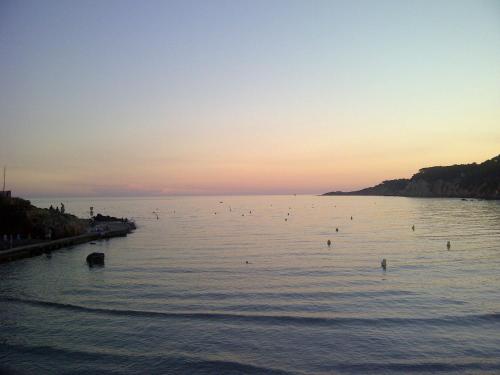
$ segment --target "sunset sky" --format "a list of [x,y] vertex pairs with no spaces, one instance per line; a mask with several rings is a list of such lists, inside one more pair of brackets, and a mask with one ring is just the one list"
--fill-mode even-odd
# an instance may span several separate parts
[[484,161],[500,153],[500,1],[82,1],[6,1],[0,1],[0,165],[8,165],[7,187],[17,195],[32,197],[67,196],[257,193],[315,193],[362,188],[390,178],[408,177],[424,166]]

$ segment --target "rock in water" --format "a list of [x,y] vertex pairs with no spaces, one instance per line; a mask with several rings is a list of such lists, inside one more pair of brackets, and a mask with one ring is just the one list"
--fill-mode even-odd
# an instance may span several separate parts
[[90,254],[89,254],[86,259],[87,263],[89,266],[100,265],[104,265],[104,257],[105,257],[104,253],[101,253],[95,252]]

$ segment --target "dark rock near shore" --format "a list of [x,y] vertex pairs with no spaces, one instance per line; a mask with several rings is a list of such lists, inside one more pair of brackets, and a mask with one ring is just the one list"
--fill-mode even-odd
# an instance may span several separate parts
[[125,218],[121,218],[105,215],[103,215],[99,213],[93,217],[93,220],[96,222],[106,222],[123,221],[127,221],[129,220]]
[[343,192],[339,191],[322,194],[327,196],[344,195],[360,195],[422,197],[445,197],[468,198],[491,199],[500,199],[500,155],[479,164],[474,163],[469,164],[423,168],[409,179],[400,179],[383,181],[382,183],[375,186],[352,192]]
[[107,224],[108,226],[112,223],[121,223],[125,225],[128,229],[129,231],[137,229],[136,228],[136,226],[134,222],[129,220],[128,218],[121,218],[110,216],[99,214],[98,214],[92,218],[92,224],[94,227],[98,226],[102,226],[103,224]]
[[104,265],[104,260],[105,256],[104,253],[101,253],[96,252],[89,254],[86,259],[87,264],[90,266],[100,265],[100,266]]

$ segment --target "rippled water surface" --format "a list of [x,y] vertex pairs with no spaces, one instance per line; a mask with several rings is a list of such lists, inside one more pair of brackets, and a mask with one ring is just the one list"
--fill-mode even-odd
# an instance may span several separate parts
[[[136,199],[66,199],[66,209],[83,217],[92,205],[96,212],[135,218],[139,230],[129,236],[55,251],[50,259],[43,256],[0,265],[0,371],[35,374],[72,373],[160,374],[165,373],[284,373],[383,374],[431,373],[500,374],[500,202],[382,197],[249,196],[243,197],[184,197]],[[94,250],[107,254],[104,268],[87,268],[84,257]],[[35,204],[46,207],[58,200],[36,200]],[[381,259],[387,258],[387,271],[380,269]],[[160,212],[158,221],[152,211]]]

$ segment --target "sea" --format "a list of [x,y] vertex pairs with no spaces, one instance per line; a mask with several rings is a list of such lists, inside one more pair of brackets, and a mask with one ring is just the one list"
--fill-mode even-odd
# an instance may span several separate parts
[[[0,372],[10,374],[434,374],[500,374],[500,201],[379,197],[289,195],[285,196],[220,196],[188,197],[33,199],[31,203],[43,207],[65,203],[66,211],[89,218],[89,211],[133,219],[138,228],[126,237],[103,240],[54,251],[51,256],[43,255],[0,265]],[[105,253],[104,267],[88,267],[85,257],[92,252]],[[386,270],[380,265],[386,259]]]

